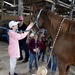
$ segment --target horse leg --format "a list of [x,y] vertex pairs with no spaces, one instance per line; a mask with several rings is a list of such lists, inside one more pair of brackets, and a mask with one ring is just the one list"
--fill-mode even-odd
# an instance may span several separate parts
[[59,75],[68,75],[68,73],[70,66],[63,63],[64,62],[58,61],[58,63]]

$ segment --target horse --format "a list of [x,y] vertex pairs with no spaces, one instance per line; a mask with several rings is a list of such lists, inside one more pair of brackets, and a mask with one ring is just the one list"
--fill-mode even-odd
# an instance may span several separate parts
[[[56,56],[57,58],[58,67],[59,71],[59,75],[68,75],[69,70],[71,65],[75,66],[75,21],[73,20],[69,20],[71,19],[60,16],[59,15],[54,13],[50,10],[46,9],[43,9],[40,15],[38,22],[38,26],[41,27],[39,26],[46,28],[47,30],[47,31],[52,38],[54,42],[56,36],[59,29],[60,28],[60,30],[54,45],[53,52]],[[33,6],[35,12],[38,13],[38,11],[41,9],[39,8],[35,5],[35,7]],[[60,24],[61,25],[61,29],[60,26]]]

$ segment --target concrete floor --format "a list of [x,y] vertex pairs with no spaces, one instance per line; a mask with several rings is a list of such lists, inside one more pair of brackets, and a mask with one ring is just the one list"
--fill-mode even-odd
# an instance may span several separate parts
[[[1,59],[0,64],[0,75],[9,75],[9,62],[8,49],[7,51],[8,44],[4,42],[0,42],[0,61]],[[31,75],[37,73],[36,72],[35,68],[34,67],[33,65],[33,73],[31,74],[29,72],[29,67],[28,69],[29,65],[29,62],[25,63],[22,63],[22,61],[19,61],[18,63],[17,61],[16,72],[17,73],[20,75]],[[46,65],[46,62],[39,62],[39,64],[40,66],[45,65]],[[46,75],[52,75],[51,70],[48,70],[48,74]],[[69,75],[75,75],[75,73],[69,72]],[[53,75],[58,75],[58,69],[57,72]],[[75,70],[75,67],[72,67],[73,70]]]

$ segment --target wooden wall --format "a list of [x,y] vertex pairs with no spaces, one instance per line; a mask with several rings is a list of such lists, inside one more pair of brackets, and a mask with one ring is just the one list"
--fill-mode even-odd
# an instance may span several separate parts
[[[4,15],[3,18],[3,20],[18,20],[18,16],[14,16]],[[30,16],[24,16],[24,22],[27,24],[29,24],[30,20]]]

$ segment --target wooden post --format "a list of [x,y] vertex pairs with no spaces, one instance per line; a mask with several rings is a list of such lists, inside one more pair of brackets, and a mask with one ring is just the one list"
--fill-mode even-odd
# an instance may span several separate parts
[[29,21],[33,21],[31,19],[31,5],[30,7],[30,16]]
[[1,0],[1,20],[3,20],[3,1],[5,0]]
[[54,11],[55,5],[56,4],[52,4],[51,11]]
[[[16,10],[14,10],[14,15],[16,15]],[[14,6],[15,4],[15,0],[14,1]]]
[[[73,17],[73,7],[70,12],[70,19],[74,18]],[[72,0],[72,3],[73,5],[75,0]]]
[[18,0],[18,16],[22,16],[23,14],[23,0]]
[[74,18],[73,17],[73,9],[71,9],[70,14],[70,19]]

